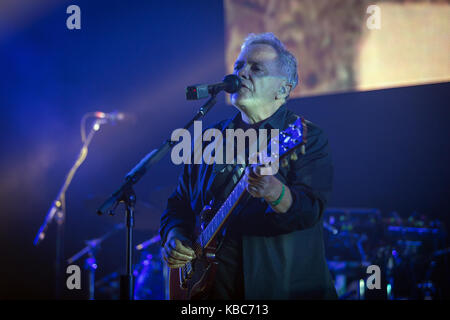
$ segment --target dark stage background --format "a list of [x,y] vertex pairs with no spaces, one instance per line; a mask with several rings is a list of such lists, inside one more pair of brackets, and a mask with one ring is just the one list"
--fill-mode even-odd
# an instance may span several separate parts
[[[65,258],[82,249],[85,240],[97,237],[110,230],[124,217],[119,212],[117,217],[97,216],[94,209],[122,182],[123,177],[143,156],[169,137],[173,129],[183,126],[198,108],[200,102],[187,102],[184,95],[187,84],[219,82],[226,73],[224,51],[224,11],[222,1],[78,1],[58,3],[14,29],[0,35],[0,103],[1,109],[0,208],[0,298],[53,298],[53,266],[56,224],[52,224],[46,239],[37,247],[33,247],[33,239],[81,146],[79,127],[81,117],[87,112],[99,110],[107,112],[118,110],[133,115],[134,119],[102,127],[93,140],[86,160],[77,173],[67,193],[67,217],[65,233]],[[404,218],[415,212],[449,223],[450,200],[449,109],[449,83],[293,99],[289,104],[292,109],[322,127],[328,133],[335,165],[334,192],[328,206],[378,208],[384,215],[396,211]],[[181,169],[167,157],[148,173],[136,188],[141,210],[136,215],[136,243],[156,235],[156,225],[147,221],[157,221]],[[116,271],[121,272],[124,264],[124,232],[119,232],[106,241],[98,255],[98,278]],[[205,119],[204,126],[233,115],[236,111],[226,103],[223,94],[219,102]],[[66,9],[69,4],[78,4],[82,12],[82,30],[67,30],[66,25]],[[64,292],[65,298],[85,298],[87,290],[84,285],[81,292]],[[144,219],[148,224],[139,227]],[[302,57],[298,68],[302,71]]]

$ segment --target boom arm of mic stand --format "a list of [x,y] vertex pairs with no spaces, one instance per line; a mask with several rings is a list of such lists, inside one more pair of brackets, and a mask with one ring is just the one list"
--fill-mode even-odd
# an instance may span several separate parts
[[[125,180],[121,186],[101,205],[97,211],[97,214],[101,215],[107,212],[111,215],[114,214],[114,210],[121,201],[126,202],[126,197],[123,195],[127,194],[131,187],[138,182],[151,166],[163,158],[171,149],[175,143],[175,142],[168,139],[157,149],[153,150],[148,154],[126,175]],[[185,125],[184,129],[188,129],[193,123],[195,121],[203,117],[213,107],[216,102],[216,98],[217,92],[211,96],[211,97],[199,110],[192,120],[191,120]]]

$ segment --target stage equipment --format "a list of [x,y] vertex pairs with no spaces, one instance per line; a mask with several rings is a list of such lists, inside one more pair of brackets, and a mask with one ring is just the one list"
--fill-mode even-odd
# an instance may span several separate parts
[[[136,279],[134,289],[133,298],[136,300],[168,300],[168,295],[169,291],[168,284],[168,268],[162,258],[160,238],[159,234],[137,245],[135,248],[140,253],[139,262],[133,265],[133,275]],[[94,283],[98,298],[102,299],[115,300],[120,297],[120,288],[119,283],[120,277],[118,272],[113,272]]]
[[139,263],[134,268],[133,274],[136,278],[134,297],[135,300],[168,300],[168,268],[162,258],[161,247],[161,239],[159,234],[158,234],[136,246],[136,250],[140,251],[141,254]]
[[85,240],[86,247],[84,248],[67,260],[67,264],[71,264],[80,259],[83,255],[87,254],[85,261],[85,269],[87,269],[89,273],[89,300],[94,300],[95,296],[95,272],[97,268],[97,262],[95,257],[96,253],[99,248],[101,243],[109,237],[118,231],[124,228],[124,224],[117,224],[115,228],[107,233],[101,237],[90,240]]
[[[324,237],[326,254],[329,268],[334,277],[337,291],[340,299],[433,299],[442,298],[449,290],[450,286],[448,272],[443,272],[448,266],[447,259],[448,251],[445,247],[446,230],[439,220],[430,220],[425,216],[414,213],[406,219],[402,218],[395,211],[383,218],[379,209],[343,208],[330,208],[324,212]],[[375,265],[380,266],[383,290],[360,290],[365,288],[364,281],[369,276],[366,272],[369,265]],[[445,280],[440,283],[437,279]]]
[[231,74],[224,77],[223,82],[215,84],[210,85],[204,84],[189,86],[186,89],[186,100],[196,100],[206,98],[211,94],[216,94],[223,90],[228,93],[235,93],[240,89],[241,85],[241,81],[239,77],[235,75]]
[[96,119],[93,123],[90,131],[86,138],[86,136],[83,129],[86,119],[93,116],[91,112],[82,117],[81,126],[82,130],[82,140],[83,144],[75,162],[69,171],[64,182],[52,204],[45,218],[43,223],[39,229],[33,243],[36,246],[45,238],[48,227],[51,222],[55,220],[57,224],[56,246],[55,269],[55,294],[58,299],[61,293],[60,285],[64,282],[61,281],[61,268],[63,256],[63,248],[64,228],[66,212],[65,194],[77,170],[85,160],[88,153],[88,148],[95,133],[99,130],[101,125],[110,121],[106,118],[102,118],[94,117]]

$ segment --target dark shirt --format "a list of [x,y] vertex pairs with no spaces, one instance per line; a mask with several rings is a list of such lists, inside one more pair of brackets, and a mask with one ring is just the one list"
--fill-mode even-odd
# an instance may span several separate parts
[[[245,293],[243,271],[242,242],[242,235],[234,222],[235,217],[233,215],[225,226],[226,232],[223,232],[219,237],[221,243],[220,247],[216,254],[218,265],[215,276],[215,281],[212,287],[208,299],[219,300],[227,300],[232,299],[237,300],[241,300],[245,298]],[[258,130],[265,120],[257,123],[249,124],[243,121],[241,116],[238,113],[234,129],[241,129],[245,131],[249,129]],[[221,184],[221,181],[216,182],[224,187],[224,194],[228,194],[230,190],[234,185],[232,181],[227,185],[226,181],[233,180],[228,177],[224,177]],[[246,163],[248,163],[249,153],[248,143],[246,144],[245,155]],[[238,179],[241,175],[240,172],[233,171],[230,175],[235,175]],[[235,147],[235,154],[238,152]]]
[[[332,188],[333,168],[327,139],[323,131],[311,122],[306,121],[308,133],[305,156],[296,151],[298,160],[289,160],[287,167],[280,166],[279,171],[275,176],[290,188],[293,200],[291,207],[284,213],[277,213],[262,199],[248,197],[233,214],[226,228],[225,239],[229,239],[227,247],[235,250],[227,252],[226,256],[234,255],[243,257],[241,263],[246,299],[315,299],[336,298],[336,292],[325,259],[322,229],[322,215]],[[168,200],[167,208],[161,217],[160,233],[164,243],[169,230],[179,226],[188,235],[193,233],[195,222],[203,207],[212,200],[219,203],[225,199],[233,186],[232,179],[239,165],[215,164],[211,165],[201,164],[193,164],[185,165],[176,190]],[[297,118],[284,104],[269,118],[259,123],[257,127],[269,129],[274,128],[283,130]],[[233,119],[225,120],[213,126],[225,132],[225,129],[234,129],[244,125],[239,113]],[[224,133],[224,147],[226,142]]]

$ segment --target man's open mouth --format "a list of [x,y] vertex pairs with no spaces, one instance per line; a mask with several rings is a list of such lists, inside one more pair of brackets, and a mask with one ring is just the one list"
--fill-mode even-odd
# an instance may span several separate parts
[[242,84],[242,88],[246,88],[246,89],[250,90],[250,88],[244,84]]

